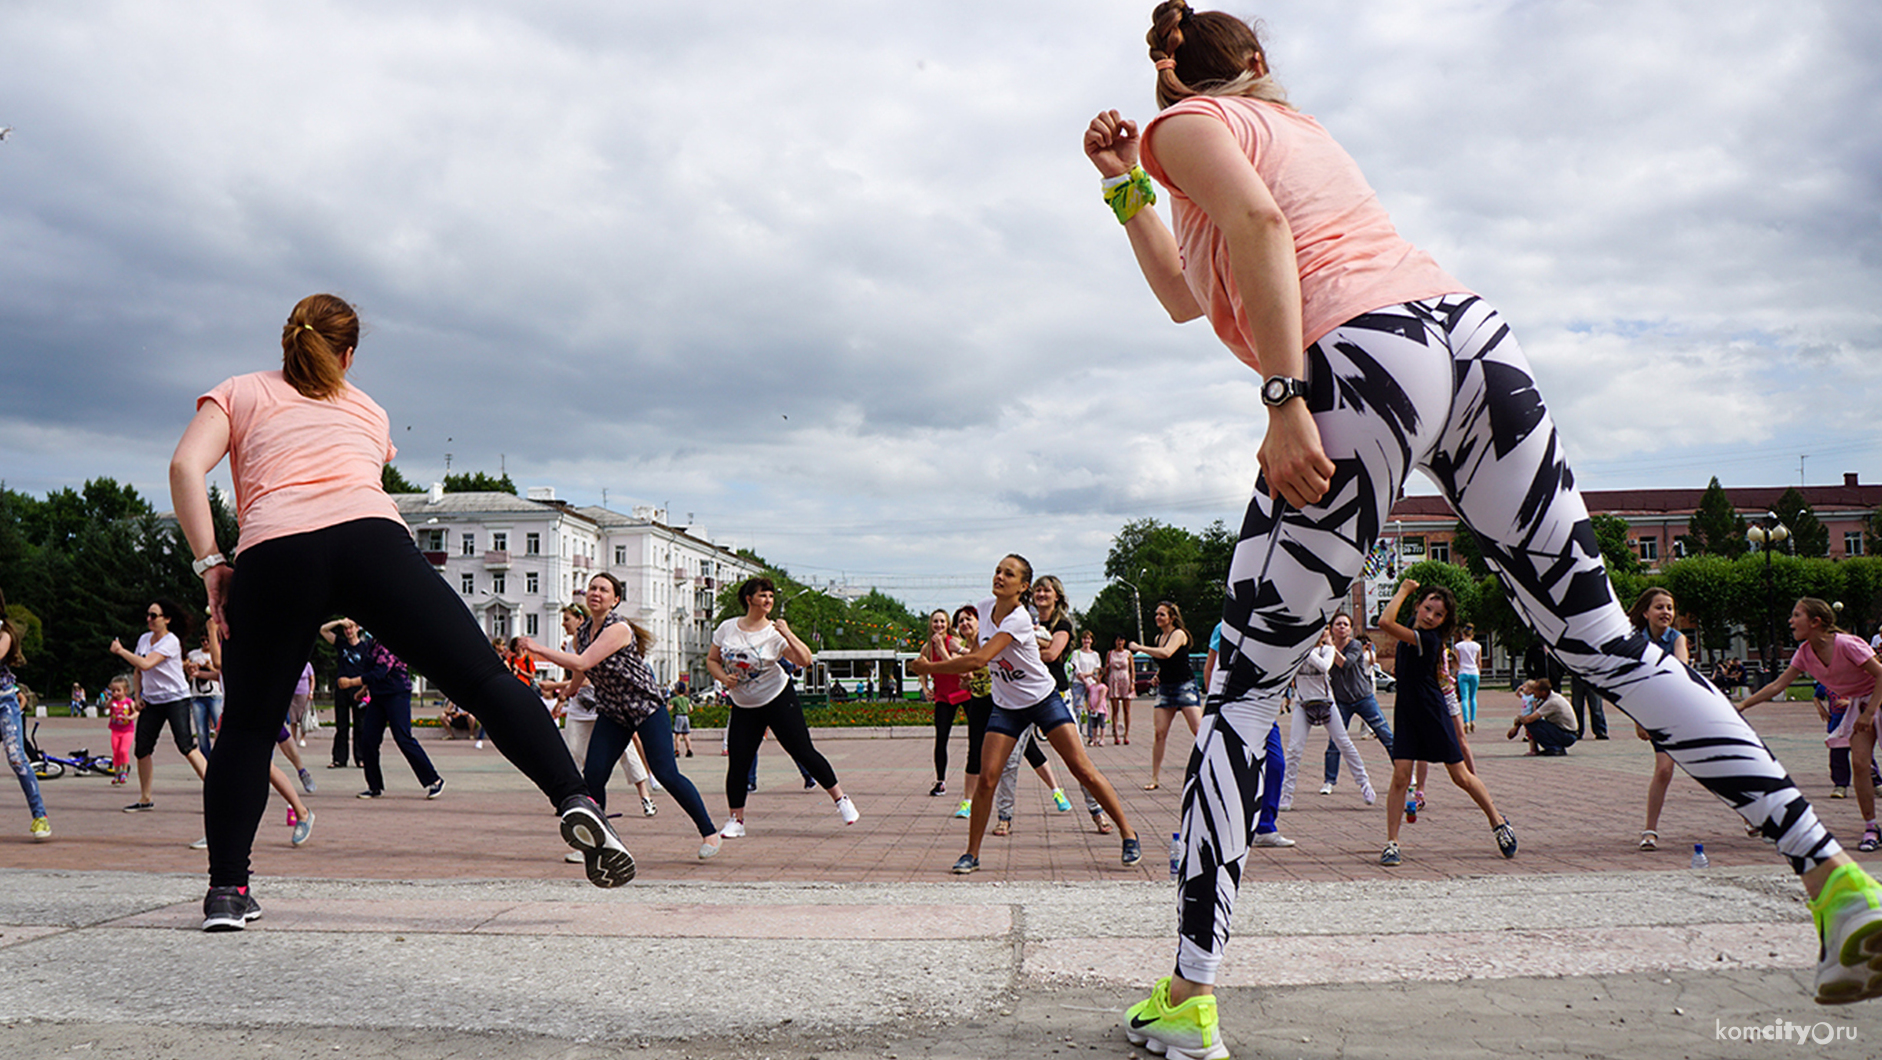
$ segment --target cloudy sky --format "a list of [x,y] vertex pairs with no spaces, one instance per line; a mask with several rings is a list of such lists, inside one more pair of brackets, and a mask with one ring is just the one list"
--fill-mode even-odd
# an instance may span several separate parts
[[[198,394],[228,375],[277,365],[279,323],[301,295],[329,289],[357,303],[368,327],[353,378],[390,411],[402,473],[421,484],[452,470],[499,470],[579,503],[651,504],[808,577],[877,581],[916,605],[962,600],[1007,550],[1064,575],[1079,603],[1098,590],[1109,537],[1129,518],[1238,522],[1263,425],[1254,379],[1201,324],[1172,326],[1145,289],[1078,141],[1099,108],[1153,115],[1145,0],[645,4],[307,0],[293,5],[206,1],[0,5],[0,233],[0,480],[34,495],[103,475],[129,482],[167,509],[166,460]],[[1882,5],[1843,3],[1288,2],[1257,9],[1279,78],[1355,155],[1403,232],[1509,316],[1536,368],[1585,487],[1744,485],[1882,478],[1882,60]]]

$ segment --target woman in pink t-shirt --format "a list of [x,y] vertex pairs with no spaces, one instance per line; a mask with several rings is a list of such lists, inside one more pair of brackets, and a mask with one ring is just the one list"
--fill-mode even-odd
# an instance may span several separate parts
[[1882,849],[1882,827],[1878,826],[1872,768],[1877,740],[1877,711],[1882,702],[1882,663],[1868,643],[1836,626],[1834,608],[1818,598],[1799,598],[1790,614],[1789,625],[1798,647],[1789,665],[1774,681],[1748,696],[1738,708],[1742,711],[1778,697],[1806,673],[1836,696],[1849,700],[1840,725],[1825,738],[1833,746],[1849,746],[1857,802],[1865,825],[1858,851],[1868,852]]
[[[1834,956],[1817,971],[1820,1001],[1882,995],[1882,972],[1870,974],[1858,950],[1882,943],[1882,909],[1856,908],[1882,889],[1844,854],[1769,752],[1722,695],[1634,633],[1612,594],[1586,512],[1527,361],[1498,312],[1401,237],[1355,162],[1321,125],[1289,104],[1252,25],[1170,0],[1156,5],[1147,39],[1161,113],[1142,130],[1115,110],[1099,113],[1085,129],[1083,146],[1150,288],[1176,322],[1205,317],[1226,347],[1259,374],[1268,424],[1257,454],[1262,472],[1232,559],[1223,619],[1237,650],[1228,653],[1226,686],[1199,733],[1183,802],[1184,843],[1176,972],[1131,1012],[1130,1036],[1201,1056],[1222,1056],[1212,995],[1255,816],[1220,810],[1257,804],[1264,742],[1288,683],[1360,571],[1394,500],[1413,470],[1430,478],[1477,537],[1518,607],[1567,667],[1656,733],[1679,764],[1773,838],[1818,903]],[[1158,217],[1153,177],[1168,191],[1175,232]]]
[[[384,410],[345,379],[354,361],[360,326],[353,308],[333,295],[308,296],[295,306],[282,330],[282,369],[233,377],[202,396],[170,464],[172,502],[206,584],[211,613],[223,633],[226,695],[222,723],[203,790],[211,876],[203,930],[238,930],[261,914],[248,889],[250,851],[266,800],[270,755],[320,624],[339,611],[355,617],[383,643],[481,721],[497,745],[556,805],[564,838],[584,854],[590,881],[615,887],[633,878],[634,862],[594,802],[540,699],[512,676],[461,601],[425,560],[380,482],[383,464],[395,455]],[[238,571],[219,553],[204,479],[226,456],[229,460],[241,529]]]

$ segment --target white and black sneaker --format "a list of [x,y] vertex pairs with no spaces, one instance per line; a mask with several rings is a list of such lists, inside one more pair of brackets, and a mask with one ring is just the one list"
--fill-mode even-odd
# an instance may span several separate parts
[[259,919],[262,914],[261,908],[247,887],[231,887],[210,887],[203,904],[204,918],[202,930],[206,932],[236,931],[243,929],[248,921]]
[[609,824],[605,815],[593,799],[584,794],[572,796],[565,800],[560,810],[562,836],[569,845],[582,854],[588,879],[596,886],[606,888],[622,886],[634,879],[636,872],[634,859]]

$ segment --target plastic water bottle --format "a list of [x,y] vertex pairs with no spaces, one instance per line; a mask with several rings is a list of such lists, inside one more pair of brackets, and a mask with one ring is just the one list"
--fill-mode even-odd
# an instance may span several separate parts
[[1694,844],[1691,867],[1695,869],[1700,869],[1709,867],[1709,861],[1704,851],[1703,844]]
[[1184,852],[1180,833],[1173,833],[1170,841],[1169,850],[1170,879],[1174,882],[1180,882],[1182,860]]

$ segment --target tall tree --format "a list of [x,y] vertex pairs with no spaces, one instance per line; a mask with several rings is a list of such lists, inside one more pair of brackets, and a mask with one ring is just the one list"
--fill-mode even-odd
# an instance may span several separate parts
[[1715,475],[1710,480],[1694,513],[1689,520],[1689,543],[1697,554],[1721,556],[1730,559],[1744,554],[1749,549],[1745,537],[1747,522],[1737,511]]
[[1641,566],[1640,559],[1629,539],[1630,527],[1622,517],[1604,513],[1593,516],[1591,520],[1603,557],[1604,563],[1611,577],[1615,575],[1629,575],[1637,573]]
[[1789,530],[1789,537],[1783,549],[1791,554],[1804,557],[1827,557],[1829,550],[1829,533],[1797,488],[1791,487],[1781,496],[1772,509]]

